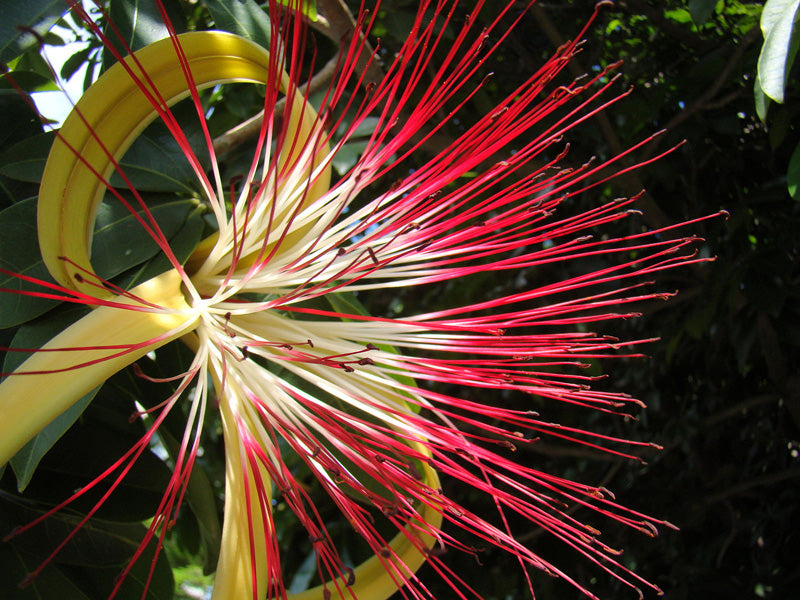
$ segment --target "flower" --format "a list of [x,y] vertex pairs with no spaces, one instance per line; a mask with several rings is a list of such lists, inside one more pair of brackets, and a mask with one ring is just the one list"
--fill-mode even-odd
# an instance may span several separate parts
[[[300,3],[268,3],[272,33],[268,50],[233,34],[217,32],[174,33],[124,58],[79,4],[71,6],[119,60],[84,95],[58,133],[45,168],[38,203],[38,229],[42,258],[55,283],[3,271],[38,287],[18,294],[86,305],[94,309],[39,349],[11,348],[31,356],[0,384],[0,465],[6,462],[50,422],[122,368],[150,378],[135,362],[173,342],[189,346],[194,356],[185,372],[171,374],[176,390],[161,403],[136,413],[149,424],[143,439],[91,484],[12,535],[19,536],[105,479],[111,488],[77,525],[86,524],[152,442],[178,403],[190,404],[182,438],[172,453],[173,475],[136,556],[154,539],[161,545],[187,491],[210,407],[217,407],[225,443],[225,506],[214,598],[286,598],[273,506],[277,493],[305,530],[316,553],[319,587],[290,597],[387,598],[399,588],[407,598],[431,596],[415,572],[426,561],[463,597],[470,592],[435,549],[448,547],[476,554],[467,537],[506,550],[520,562],[580,584],[516,539],[507,521],[510,514],[536,524],[627,584],[653,586],[624,567],[594,528],[575,519],[564,506],[582,506],[652,535],[658,522],[616,504],[608,490],[565,480],[511,460],[512,450],[545,434],[593,445],[591,433],[550,423],[535,412],[485,404],[450,391],[451,387],[511,391],[621,414],[635,399],[590,389],[591,378],[567,370],[633,344],[588,331],[587,324],[636,314],[611,308],[666,295],[640,289],[658,272],[699,261],[688,247],[693,237],[672,237],[674,227],[619,237],[594,237],[595,228],[633,216],[635,198],[608,201],[581,215],[563,213],[569,197],[605,182],[620,157],[567,170],[556,166],[566,155],[561,136],[599,109],[612,82],[605,71],[587,80],[547,89],[578,48],[570,42],[512,94],[428,162],[377,193],[375,187],[440,126],[440,116],[477,89],[470,82],[504,35],[500,25],[514,3],[504,5],[479,33],[475,10],[461,27],[451,22],[457,2],[422,3],[408,38],[380,81],[362,87],[363,61],[374,62],[363,36],[353,35],[336,58],[336,76],[316,109],[301,85],[308,34]],[[181,149],[197,179],[213,232],[181,261],[122,161],[125,151],[155,118],[162,122]],[[413,315],[371,315],[357,301],[371,293],[461,279],[488,270],[501,273],[600,256],[620,256],[620,264],[512,294]],[[126,208],[169,261],[166,270],[129,290],[95,272],[90,249],[94,218],[107,192]],[[264,84],[264,114],[255,153],[243,177],[225,182],[207,123],[204,90],[229,81]],[[288,466],[289,453],[311,475],[373,554],[356,568],[347,565],[298,471]],[[452,499],[440,487],[440,474],[489,495],[498,509],[494,522]],[[190,97],[208,157],[200,157],[170,106]],[[364,151],[343,177],[332,176],[333,159],[367,125],[373,126]],[[422,82],[432,54],[450,44],[431,82]],[[71,538],[77,527],[29,577],[33,579]],[[354,30],[369,29],[372,17],[362,10]],[[444,40],[446,25],[456,29],[455,40]],[[513,142],[517,151],[495,160]],[[599,441],[625,442],[598,435]]]

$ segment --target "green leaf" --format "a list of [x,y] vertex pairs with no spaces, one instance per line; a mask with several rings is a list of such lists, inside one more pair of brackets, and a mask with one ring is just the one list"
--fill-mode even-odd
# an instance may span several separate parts
[[[27,276],[44,282],[55,283],[43,263],[39,249],[36,220],[36,197],[18,202],[0,213],[0,230],[4,232],[0,239],[0,267],[8,272]],[[56,305],[58,301],[26,295],[25,292],[41,292],[45,289],[40,285],[23,280],[10,274],[0,273],[0,288],[7,290],[0,295],[0,329],[17,325],[44,313]]]
[[202,0],[211,14],[216,28],[242,36],[260,45],[265,48],[269,48],[271,33],[270,21],[266,12],[253,0]]
[[95,388],[48,424],[44,429],[27,443],[9,462],[17,480],[17,487],[20,492],[24,491],[30,482],[33,475],[40,462],[45,455],[82,414],[100,388]]
[[[179,263],[184,264],[201,240],[205,229],[205,224],[200,211],[194,211],[182,226],[169,240],[170,247]],[[171,263],[162,252],[128,272],[123,274],[120,279],[115,280],[115,284],[126,289],[131,288],[173,268]]]
[[[149,126],[134,142],[119,162],[122,171],[138,191],[161,192],[174,192],[195,195],[202,191],[199,187],[197,176],[187,158],[187,152],[179,144],[163,122],[157,121]],[[210,161],[205,144],[205,139],[199,124],[197,113],[190,100],[172,107],[172,114],[178,121],[192,149],[203,167],[207,167]],[[117,172],[111,174],[110,183],[117,188],[127,188],[126,183]]]
[[761,15],[760,22],[760,27],[765,38],[774,27],[780,25],[786,18],[787,14],[793,15],[796,10],[797,0],[767,0],[764,5]]
[[689,0],[688,8],[692,18],[692,20],[697,27],[701,27],[711,16],[717,4],[718,0]]
[[[15,87],[16,86],[27,92],[61,91],[52,79],[32,71],[15,71],[13,74],[0,77],[0,88],[7,89],[12,89],[17,94]],[[11,83],[12,79],[15,86]]]
[[5,600],[62,600],[66,598],[73,600],[91,600],[90,596],[85,595],[70,579],[64,569],[56,565],[51,565],[31,581],[24,589],[17,586],[22,581],[38,566],[38,561],[18,549],[13,542],[0,542],[0,596]]
[[41,54],[33,49],[31,49],[19,57],[14,66],[14,71],[28,71],[36,73],[51,80],[52,76],[49,65]]
[[69,7],[63,0],[26,0],[22,2],[14,0],[3,0],[0,9],[1,16],[0,21],[0,62],[8,63],[27,49],[35,46],[39,43],[36,35],[24,30],[34,30],[39,36],[44,36],[50,28]]
[[[18,325],[43,314],[56,305],[59,301],[32,296],[23,292],[50,292],[41,285],[23,280],[12,274],[25,275],[44,282],[55,283],[43,263],[39,249],[36,219],[36,197],[15,204],[0,213],[0,229],[5,233],[0,239],[0,266],[11,274],[0,274],[0,287],[8,291],[0,295],[0,328]],[[160,250],[150,236],[124,206],[117,202],[100,204],[93,241],[93,264],[98,275],[106,279],[113,277],[156,255]],[[168,239],[181,228],[190,212],[197,204],[191,200],[182,200],[160,204],[151,208],[151,212]]]
[[[160,252],[160,248],[139,222],[121,203],[116,201],[102,203],[98,212],[92,246],[92,263],[97,274],[104,279],[110,279],[154,256]],[[180,200],[161,204],[151,207],[150,211],[165,236],[169,238],[181,229],[192,209],[197,205],[194,200]],[[138,211],[137,216],[148,222],[144,211]]]
[[55,136],[54,132],[45,132],[38,135],[29,137],[9,147],[0,157],[0,173],[15,180],[33,183],[40,183],[50,149]]
[[800,200],[800,143],[798,143],[795,148],[790,159],[787,174],[787,186],[789,193],[793,199]]
[[[149,44],[170,36],[169,31],[159,11],[156,0],[115,0],[109,3],[109,21],[115,25],[113,29],[107,26],[105,32],[110,42],[122,56],[126,56],[129,52],[138,50]],[[163,4],[168,14],[170,22],[178,34],[186,29],[182,10],[176,9],[174,1],[164,1]],[[117,60],[109,50],[103,50],[103,71],[108,68]]]
[[[201,465],[194,463],[187,485],[184,498],[196,520],[199,529],[202,555],[204,559],[204,572],[208,573],[213,571],[218,561],[221,541],[221,526],[213,486]],[[158,432],[158,436],[174,462],[180,454],[180,443],[162,426]]]
[[[99,391],[81,416],[41,460],[25,491],[25,497],[49,505],[57,504],[104,473],[115,460],[122,456],[141,440],[144,430],[141,421],[129,422],[135,408],[127,389],[120,388],[119,381],[112,378]],[[73,511],[87,512],[100,502],[96,517],[119,522],[139,522],[152,517],[160,504],[171,474],[167,465],[151,451],[145,449],[128,470],[111,495],[102,499],[109,486],[120,473],[120,469],[105,478],[104,483],[87,490],[70,504]],[[130,378],[123,381],[130,388]]]
[[[83,525],[43,572],[32,581],[40,595],[15,595],[14,589],[21,578],[0,577],[0,597],[21,600],[66,598],[80,600],[84,598],[105,598],[109,596],[122,569],[129,564],[145,533],[145,527],[137,523],[117,523],[93,519]],[[0,573],[11,572],[23,568],[25,576],[39,565],[47,556],[79,524],[79,516],[62,511],[47,518],[46,526],[36,527],[6,542],[0,542],[0,556],[12,558],[11,566],[0,560]],[[173,600],[174,582],[170,566],[165,553],[161,552],[154,564],[156,541],[151,541],[136,562],[114,597],[118,600]],[[49,507],[25,500],[0,490],[0,530],[9,531],[17,524],[29,522],[44,513]],[[65,576],[53,578],[44,575],[52,570]],[[153,566],[153,575],[147,594],[143,594]]]
[[169,31],[160,14],[155,0],[116,0],[109,5],[109,20],[114,23],[116,29],[122,36],[127,46],[134,51],[159,40],[169,36]]
[[[193,195],[198,192],[196,174],[187,159],[184,151],[163,123],[159,121],[149,126],[134,142],[120,161],[122,171],[138,191],[149,192],[180,192]],[[21,141],[14,144],[0,154],[0,173],[18,181],[40,183],[55,133],[45,132],[38,135],[21,136]],[[199,126],[196,113],[187,103],[173,109],[173,113],[179,120],[190,145],[198,156],[202,165],[208,163],[207,152],[202,152],[204,138]],[[120,188],[128,187],[122,177],[115,171],[109,180],[113,187]]]
[[[343,176],[351,168],[355,165],[367,146],[368,141],[378,126],[380,120],[376,117],[366,117],[354,131],[349,134],[346,143],[337,151],[332,160],[332,165],[336,172]],[[339,129],[340,135],[344,135],[347,127],[343,124]]]
[[42,126],[36,113],[20,94],[14,89],[0,89],[0,112],[3,116],[3,125],[0,129],[0,148],[4,148],[8,145],[42,132]]
[[348,142],[338,149],[331,162],[331,165],[338,175],[343,176],[356,164],[366,148],[368,143],[367,141]]
[[[316,0],[302,0],[301,9],[302,13],[310,20],[316,22],[319,17],[317,10],[317,5]],[[292,7],[296,5],[296,0],[278,0],[278,3],[283,5]]]
[[312,580],[317,573],[317,553],[313,548],[307,555],[295,573],[286,591],[290,594],[294,594],[302,592],[310,588]]
[[693,23],[692,16],[688,10],[681,8],[676,9],[664,11],[664,17],[668,19],[672,20],[678,23],[686,24]]
[[800,0],[770,0],[765,6],[762,14],[761,25],[765,40],[758,61],[757,74],[760,86],[764,93],[773,100],[779,103],[784,103],[786,77],[797,51],[797,44],[792,43],[793,33],[800,6]]
[[88,46],[72,54],[63,64],[60,71],[60,76],[65,80],[69,80],[82,66],[88,62],[93,49]]

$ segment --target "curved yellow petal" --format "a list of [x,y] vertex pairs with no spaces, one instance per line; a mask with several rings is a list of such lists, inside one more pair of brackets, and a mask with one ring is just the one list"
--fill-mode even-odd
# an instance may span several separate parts
[[[421,533],[416,529],[399,532],[389,543],[389,557],[372,556],[353,570],[354,583],[347,588],[340,581],[340,589],[344,595],[337,595],[336,587],[330,584],[326,586],[321,585],[306,591],[288,596],[289,600],[305,600],[350,599],[354,597],[360,600],[386,600],[396,592],[427,559],[428,554],[419,547],[429,549],[437,542],[433,536]],[[424,523],[419,524],[419,529],[439,530],[443,520],[441,508],[425,504],[420,507],[420,515]],[[439,479],[435,470],[426,463],[422,463],[424,484],[435,490],[440,487]],[[411,444],[416,451],[431,455],[420,442]],[[330,595],[325,594],[326,587]]]
[[[131,293],[145,301],[165,308],[165,312],[148,312],[103,306],[94,310],[47,343],[42,349],[89,348],[81,351],[41,351],[33,353],[17,370],[0,384],[0,465],[4,464],[35,435],[72,404],[112,375],[150,351],[180,337],[195,326],[197,318],[185,303],[178,274],[173,270],[138,286]],[[92,349],[101,346],[124,346],[118,349]],[[116,298],[121,303],[134,304],[129,298]],[[126,351],[125,346],[135,346],[143,345]]]
[[[266,591],[268,572],[266,545],[272,541],[264,534],[265,520],[261,513],[252,466],[243,459],[241,444],[233,413],[226,400],[220,399],[220,405],[225,443],[226,471],[225,508],[221,549],[212,600],[253,599],[253,583],[257,585],[261,598]],[[336,595],[336,585],[319,586],[300,593],[289,595],[288,600],[325,600],[356,597],[360,600],[385,600],[395,593],[427,559],[427,552],[419,548],[431,549],[436,540],[433,536],[409,529],[398,533],[389,544],[388,557],[373,556],[353,570],[354,583],[347,587],[344,581],[337,582],[343,595]],[[441,507],[422,505],[420,529],[438,530],[442,522]],[[439,489],[438,474],[428,465],[423,463],[425,484],[433,489]],[[257,467],[263,488],[270,495],[270,476],[259,462]],[[411,446],[419,452],[428,453],[423,444],[415,443]],[[249,479],[249,489],[245,487],[245,479]],[[256,558],[254,573],[252,557]],[[252,533],[254,546],[249,542]],[[250,509],[246,502],[249,495]]]
[[[169,106],[189,95],[190,87],[183,70],[172,39],[168,38],[147,46],[125,60],[138,82],[119,63],[113,66],[85,93],[63,125],[49,155],[43,176],[39,199],[38,224],[40,245],[45,264],[55,279],[65,286],[95,295],[98,289],[87,284],[81,269],[92,272],[90,257],[91,236],[96,213],[106,189],[106,182],[114,169],[114,162],[123,156],[136,137],[157,117],[157,112],[140,86],[157,92]],[[228,82],[268,83],[269,53],[258,45],[235,35],[222,32],[192,32],[178,36],[177,41],[182,49],[197,89]],[[292,111],[298,142],[295,150],[281,158],[282,164],[294,158],[306,139],[311,135],[317,114],[304,105],[303,98],[294,94],[297,109]],[[328,178],[320,177],[313,188],[317,197],[328,188]],[[74,269],[60,257],[67,257],[79,267]],[[288,79],[285,75],[280,87],[286,87]]]
[[[264,521],[260,505],[263,500],[268,507],[271,500],[271,479],[267,471],[259,461],[255,466],[262,483],[257,487],[252,465],[248,464],[243,454],[235,416],[226,400],[221,397],[220,406],[225,446],[225,498],[222,539],[213,592],[212,600],[227,600],[236,599],[251,600],[254,596],[254,583],[262,598],[265,594],[268,570],[266,545],[271,542],[270,537],[264,533]],[[258,487],[270,497],[260,500],[257,491]],[[253,568],[253,557],[255,561],[255,572]]]

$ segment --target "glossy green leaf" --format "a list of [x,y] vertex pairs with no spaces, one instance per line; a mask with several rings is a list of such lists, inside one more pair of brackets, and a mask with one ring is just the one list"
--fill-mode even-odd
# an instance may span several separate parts
[[761,86],[759,78],[756,76],[754,87],[754,97],[756,113],[762,123],[766,123],[768,111],[771,100],[764,92]]
[[15,180],[33,183],[40,183],[49,151],[55,136],[53,132],[46,132],[25,139],[11,146],[0,155],[0,173]]
[[[170,246],[179,263],[184,264],[202,239],[205,228],[205,224],[199,212],[193,212],[175,234],[169,240]],[[121,287],[129,289],[162,273],[172,268],[172,265],[164,254],[160,253],[154,257],[122,275],[115,283]]]
[[[0,239],[0,266],[10,274],[0,274],[0,288],[11,291],[0,295],[0,328],[14,326],[39,316],[51,309],[59,301],[31,296],[30,293],[52,292],[41,285],[20,279],[13,274],[19,274],[45,282],[54,283],[42,261],[38,245],[36,222],[36,198],[31,198],[13,205],[0,213],[0,228],[5,233]],[[97,274],[108,279],[156,255],[160,250],[150,236],[124,207],[115,202],[101,205],[96,224],[96,231],[93,241],[93,261]],[[154,207],[150,210],[168,239],[179,230],[196,204],[192,201],[187,200],[165,203]]]
[[[109,16],[114,25],[114,29],[107,29],[106,33],[110,42],[123,57],[130,51],[135,51],[150,43],[169,37],[169,32],[160,13],[156,0],[115,0],[109,3]],[[181,11],[175,10],[174,1],[161,1],[175,30],[179,33],[185,30]],[[112,65],[116,60],[112,53],[106,50],[103,54],[103,71]]]
[[26,71],[36,73],[48,79],[52,79],[52,75],[49,64],[39,52],[29,51],[21,55],[14,65],[15,71]]
[[[164,134],[159,126],[155,131],[151,129],[139,136],[120,162],[122,171],[136,190],[155,192],[180,192],[186,194],[197,194],[197,177],[186,158],[186,154],[170,134]],[[109,181],[115,188],[126,188],[127,184],[118,173],[113,173]]]
[[312,550],[307,555],[295,573],[291,581],[287,587],[287,592],[290,594],[302,592],[310,588],[312,580],[317,573],[317,555],[316,551]]
[[[138,217],[147,221],[144,211],[139,211],[135,217],[119,202],[115,201],[101,204],[95,225],[95,232],[92,244],[92,263],[97,274],[105,279],[109,279],[154,256],[160,252],[160,248],[139,222]],[[180,200],[157,205],[150,208],[150,213],[158,223],[161,230],[168,239],[181,229],[189,214],[197,204],[191,200]]]
[[787,75],[797,51],[797,42],[793,43],[793,34],[800,4],[800,0],[770,0],[765,6],[761,20],[761,27],[765,39],[758,61],[757,75],[761,88],[766,95],[776,102],[783,103],[785,96],[785,84]]
[[164,23],[155,0],[115,0],[109,4],[109,18],[114,24],[116,29],[122,36],[126,46],[135,51],[149,44],[169,36],[169,30]]
[[[44,571],[30,583],[40,595],[11,596],[12,591],[20,579],[0,577],[0,597],[24,600],[31,598],[62,598],[80,600],[84,598],[104,598],[109,596],[122,569],[128,565],[145,533],[145,528],[137,523],[117,523],[93,519],[83,525]],[[12,558],[10,566],[3,561],[0,572],[8,571],[12,574],[21,567],[28,573],[39,565],[55,547],[78,525],[79,517],[68,511],[61,511],[49,517],[45,524],[0,543],[0,556]],[[151,542],[136,563],[114,598],[128,600],[173,600],[174,583],[170,566],[164,553],[160,553],[153,570],[153,576],[147,595],[143,594],[154,557],[155,543]],[[8,532],[15,525],[29,522],[43,513],[49,507],[0,491],[0,529]],[[55,576],[44,574],[53,571]]]
[[[8,74],[0,77],[0,88],[12,90],[17,94],[16,87],[28,92],[60,91],[58,87],[52,79],[41,74],[31,71],[16,71],[12,74]],[[14,85],[10,82],[12,77]]]
[[[312,21],[317,21],[319,17],[317,10],[317,5],[316,0],[302,0],[301,5],[301,12]],[[296,6],[296,0],[278,0],[279,3],[286,6]]]
[[43,457],[80,416],[96,394],[99,388],[95,388],[88,394],[79,399],[76,403],[52,421],[38,434],[25,445],[9,462],[15,474],[19,491],[24,491]]
[[216,28],[225,31],[231,32],[251,40],[265,48],[269,48],[271,33],[271,27],[269,18],[265,10],[253,0],[203,0],[203,4],[207,7],[212,16]]
[[[4,231],[0,239],[0,267],[10,273],[22,275],[46,282],[55,283],[43,263],[39,249],[36,222],[36,198],[31,198],[14,204],[0,213],[0,230]],[[0,294],[0,328],[12,327],[42,314],[56,305],[58,301],[26,295],[26,294],[43,292],[43,286],[26,281],[5,272],[0,274],[0,288],[11,292]]]
[[42,132],[42,126],[35,112],[19,94],[15,89],[0,89],[0,113],[3,117],[3,125],[0,129],[0,148],[5,148],[24,139]]
[[[133,566],[123,581],[114,599],[119,600],[175,600],[175,584],[172,569],[165,552],[161,551],[158,555],[158,559],[153,567],[153,561],[155,557],[155,543],[151,542]],[[115,524],[108,529],[107,536],[116,536],[120,544],[125,543],[131,548],[134,544],[138,545],[145,532],[144,526],[130,526],[123,529]],[[116,567],[105,569],[87,569],[88,578],[92,580],[94,587],[109,589],[115,584],[121,570]]]
[[31,581],[29,585],[21,588],[17,585],[32,571],[38,566],[38,562],[29,554],[21,551],[11,542],[0,542],[0,596],[5,600],[63,600],[67,597],[71,600],[93,600],[87,595],[70,580],[68,572],[57,565],[51,565]]
[[[103,386],[81,416],[41,460],[25,491],[25,496],[43,503],[53,505],[64,500],[99,476],[118,458],[125,455],[141,438],[145,430],[140,422],[128,422],[136,407],[128,399],[127,390],[112,382]],[[74,511],[87,512],[103,501],[95,516],[105,520],[121,522],[139,522],[152,517],[161,501],[171,474],[167,464],[146,448],[128,470],[111,495],[103,500],[103,495],[119,474],[119,470],[106,477],[105,481],[74,500],[71,506]]]
[[[202,466],[195,464],[192,468],[186,488],[185,499],[196,520],[200,536],[200,545],[201,553],[204,558],[204,572],[211,572],[215,567],[219,558],[222,530],[213,487]],[[164,445],[173,461],[177,458],[179,451],[179,442],[162,426],[159,430],[158,436]]]
[[90,55],[93,49],[86,47],[72,54],[63,64],[60,71],[60,76],[65,80],[69,79],[85,64],[89,61]]

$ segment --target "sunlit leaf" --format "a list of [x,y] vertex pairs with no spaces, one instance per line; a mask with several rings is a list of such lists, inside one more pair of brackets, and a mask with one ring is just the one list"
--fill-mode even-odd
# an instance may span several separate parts
[[[120,54],[125,56],[130,50],[135,51],[151,43],[169,36],[169,29],[164,25],[164,21],[159,11],[159,4],[154,0],[115,0],[109,4],[109,13],[110,21],[114,23],[114,29],[107,31],[110,41]],[[174,10],[174,2],[162,0],[162,5],[168,13],[172,24],[178,33],[182,31],[182,13],[178,10]],[[116,61],[111,52],[105,51],[103,55],[103,66],[104,70]]]
[[217,29],[234,33],[251,40],[266,48],[269,48],[271,33],[270,21],[266,11],[253,0],[203,0],[203,4],[207,7],[211,14]]
[[[317,5],[316,0],[302,0],[301,5],[301,11],[312,21],[317,21],[319,17],[317,10]],[[278,0],[279,3],[288,6],[296,6],[296,0]]]
[[[0,21],[0,61],[7,63],[13,58],[19,55],[27,49],[38,44],[37,35],[44,36],[49,29],[68,8],[62,0],[27,0],[20,2],[9,0],[3,0]],[[38,35],[28,32],[33,31]]]
[[761,88],[766,95],[778,103],[784,103],[786,78],[797,51],[797,41],[793,40],[793,36],[800,0],[771,0],[765,6],[761,21],[761,26],[765,40],[759,57],[757,73]]

